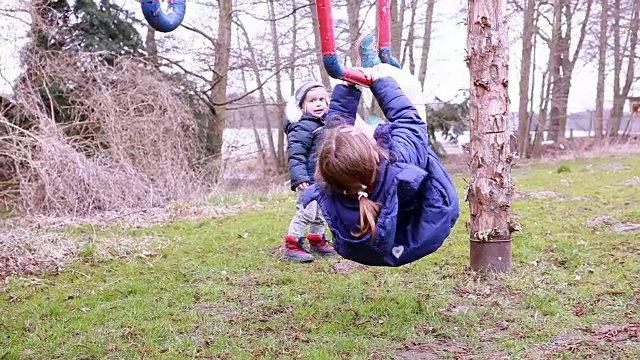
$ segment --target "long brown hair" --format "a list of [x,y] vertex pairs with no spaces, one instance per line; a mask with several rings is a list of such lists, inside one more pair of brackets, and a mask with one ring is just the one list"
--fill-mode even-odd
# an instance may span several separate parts
[[334,191],[352,197],[358,197],[360,213],[359,225],[360,231],[352,234],[357,237],[370,233],[374,239],[376,235],[376,224],[380,211],[380,205],[368,198],[369,192],[373,191],[377,174],[378,165],[381,158],[387,156],[383,150],[360,130],[348,125],[340,125],[328,131],[320,149],[316,174],[319,181],[323,181]]

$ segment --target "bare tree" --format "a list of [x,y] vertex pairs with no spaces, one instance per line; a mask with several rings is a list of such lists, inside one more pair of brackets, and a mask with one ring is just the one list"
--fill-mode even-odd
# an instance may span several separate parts
[[519,138],[517,151],[522,158],[526,157],[526,151],[529,141],[529,133],[530,117],[528,111],[530,77],[532,58],[532,53],[534,30],[534,21],[536,9],[536,0],[527,0],[527,4],[524,15],[524,24],[521,66],[520,69],[519,95],[519,127]]
[[423,87],[426,76],[427,68],[431,42],[431,38],[433,18],[435,4],[437,0],[426,0],[426,4],[425,19],[423,41],[421,52],[420,65],[418,76],[418,79]]
[[354,50],[349,52],[351,59],[352,64],[356,64],[357,49],[355,49],[355,44],[359,36],[360,32],[360,12],[362,5],[362,0],[347,1],[347,13],[348,17],[347,22],[348,22],[349,44],[351,45],[348,47]]
[[[555,33],[552,33],[552,39],[547,39],[551,51],[552,46],[555,58],[554,66],[551,70],[552,77],[551,102],[551,106],[549,116],[551,122],[550,137],[555,142],[562,142],[565,138],[568,102],[571,85],[572,75],[582,47],[586,34],[586,28],[590,16],[593,0],[577,0],[573,5],[570,0],[562,0],[558,1],[554,1],[554,19],[557,14],[561,17],[561,24],[564,25],[564,33],[562,33],[562,26],[554,28]],[[570,50],[572,37],[573,25],[579,3],[586,6],[584,18],[581,23],[579,34],[572,57],[570,57]]]
[[[278,122],[278,151],[277,158],[278,170],[283,171],[286,169],[286,164],[284,152],[284,123],[283,123],[285,102],[282,93],[282,80],[279,70],[276,74],[276,101],[278,108],[277,114]],[[268,5],[270,20],[270,29],[276,69],[282,69],[282,59],[280,54],[279,43],[280,39],[277,31],[274,0],[268,0]],[[272,133],[268,133],[267,136],[271,137]]]
[[508,84],[509,42],[504,0],[469,0],[467,23],[468,28],[467,47],[468,54],[467,61],[470,73],[470,162],[471,176],[467,195],[470,211],[469,233],[470,239],[470,264],[472,269],[478,271],[494,271],[505,272],[511,269],[511,227],[510,210],[513,187],[511,176],[511,165],[512,157],[509,138],[508,111],[509,107]]
[[211,153],[216,157],[221,156],[223,143],[223,133],[225,128],[227,113],[227,90],[232,34],[232,0],[219,0],[218,17],[218,25],[215,56],[211,83],[210,102],[210,109],[212,113],[212,119],[208,125],[207,143]]
[[608,0],[601,0],[601,9],[599,29],[598,63],[598,68],[596,92],[595,123],[595,137],[597,141],[601,141],[603,136],[604,112],[605,75],[607,55],[607,41],[608,19]]
[[532,145],[531,154],[532,158],[540,158],[542,154],[542,139],[547,123],[548,109],[550,102],[552,87],[554,80],[554,72],[559,70],[557,65],[559,49],[561,45],[562,13],[562,0],[553,0],[553,3],[552,38],[545,40],[549,46],[549,56],[547,64],[547,68],[542,77],[542,81],[540,99],[540,108],[534,140]]
[[391,50],[392,54],[395,59],[400,59],[401,52],[402,46],[402,38],[404,27],[404,18],[405,10],[407,9],[406,4],[406,0],[400,0],[400,4],[398,4],[398,0],[389,0],[390,2],[391,33],[391,38],[395,41],[392,41],[391,46]]
[[[640,24],[640,3],[637,1],[629,1],[624,5],[621,0],[613,0],[613,35],[614,47],[613,51],[614,59],[613,84],[613,104],[610,115],[610,119],[607,133],[609,137],[617,136],[620,130],[621,121],[624,110],[625,102],[635,78],[635,62],[637,55],[638,32]],[[624,19],[625,9],[629,9],[632,14],[626,28],[622,23]],[[622,71],[623,63],[626,59],[627,65],[624,84],[621,84]],[[622,43],[623,31],[627,29],[625,44]]]
[[414,57],[415,37],[415,33],[416,21],[415,21],[417,10],[417,0],[411,0],[410,11],[411,12],[410,21],[408,25],[409,28],[406,42],[402,53],[401,66],[405,67],[404,66],[407,58],[409,62],[409,70],[413,75],[415,72],[415,61]]
[[294,25],[291,30],[292,32],[292,44],[289,59],[290,69],[289,67],[289,71],[290,91],[292,95],[295,91],[296,87],[295,82],[296,66],[295,66],[297,51],[298,26],[295,25],[298,23],[297,18],[297,5],[296,0],[291,0],[292,4],[292,21]]

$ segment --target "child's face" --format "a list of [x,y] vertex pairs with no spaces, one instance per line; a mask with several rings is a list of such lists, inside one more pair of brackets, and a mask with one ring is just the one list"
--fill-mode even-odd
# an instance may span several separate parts
[[314,116],[318,117],[322,117],[326,113],[328,108],[327,104],[327,100],[328,96],[327,91],[323,88],[316,88],[307,92],[305,99],[303,103],[303,111]]

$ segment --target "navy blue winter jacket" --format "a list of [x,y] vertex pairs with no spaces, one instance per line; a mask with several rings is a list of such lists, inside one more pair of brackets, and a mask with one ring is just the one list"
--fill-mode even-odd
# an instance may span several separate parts
[[[416,109],[393,78],[384,77],[375,81],[370,88],[390,123],[377,126],[374,136],[378,144],[390,153],[390,160],[383,159],[379,165],[375,188],[368,198],[382,205],[381,212],[376,225],[377,234],[373,242],[370,234],[359,237],[351,235],[359,229],[359,200],[333,192],[326,186],[317,183],[305,190],[304,201],[305,206],[314,200],[318,202],[332,232],[335,249],[342,257],[370,266],[400,266],[417,260],[436,251],[449,235],[459,216],[459,202],[454,184],[436,155],[429,146],[426,123],[421,119]],[[357,110],[356,89],[339,84],[334,91],[334,98],[343,100],[338,103],[351,123],[355,123],[355,108]]]
[[300,184],[306,182],[310,184],[315,184],[315,172],[318,154],[322,140],[324,136],[324,119],[335,114],[356,113],[360,97],[360,91],[350,86],[351,90],[347,93],[343,90],[338,89],[333,92],[328,111],[322,119],[308,114],[304,114],[300,111],[295,114],[288,113],[285,119],[284,129],[287,136],[287,142],[288,160],[291,182],[291,189],[295,191],[296,187]]
[[285,131],[287,135],[288,145],[288,160],[291,182],[291,189],[295,190],[298,185],[305,182],[311,184],[315,183],[314,178],[317,155],[322,138],[324,123],[324,119],[315,117],[304,113],[300,118],[289,119],[285,124]]

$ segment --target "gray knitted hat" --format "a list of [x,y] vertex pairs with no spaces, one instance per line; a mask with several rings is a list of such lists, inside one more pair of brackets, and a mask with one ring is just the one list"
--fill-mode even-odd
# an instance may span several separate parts
[[313,89],[320,87],[324,88],[324,85],[322,83],[315,81],[309,81],[304,83],[296,90],[295,95],[295,99],[296,103],[299,108],[302,107],[302,104],[308,92]]

